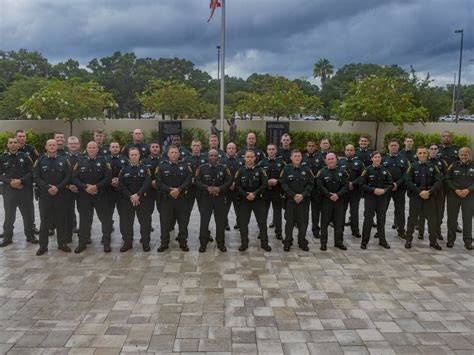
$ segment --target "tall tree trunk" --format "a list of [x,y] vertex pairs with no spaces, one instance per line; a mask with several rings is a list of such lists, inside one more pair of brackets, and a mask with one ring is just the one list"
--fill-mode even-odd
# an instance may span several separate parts
[[72,136],[73,134],[73,120],[69,120],[69,136]]
[[374,149],[377,149],[378,139],[379,125],[380,125],[379,121],[376,121],[375,136],[374,145]]

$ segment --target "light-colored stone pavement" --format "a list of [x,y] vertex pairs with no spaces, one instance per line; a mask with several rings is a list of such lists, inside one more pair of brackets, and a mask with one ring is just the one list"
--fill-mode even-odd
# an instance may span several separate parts
[[[173,241],[170,250],[162,254],[156,252],[159,232],[153,233],[153,251],[145,254],[137,241],[133,252],[119,253],[121,241],[118,231],[114,232],[112,254],[103,254],[100,242],[99,225],[94,224],[94,243],[81,255],[58,253],[53,237],[48,256],[35,257],[37,246],[25,243],[20,217],[15,227],[14,244],[0,250],[0,353],[22,354],[113,354],[122,352],[173,353],[182,352],[288,354],[378,354],[409,353],[438,354],[447,353],[474,354],[474,254],[462,248],[462,237],[454,248],[437,252],[427,247],[428,241],[415,239],[413,249],[407,251],[390,228],[393,219],[391,206],[387,222],[388,240],[392,246],[392,250],[381,249],[373,239],[365,252],[359,248],[360,241],[352,238],[347,227],[345,236],[348,252],[332,248],[332,239],[327,252],[319,251],[319,241],[310,238],[310,253],[294,248],[288,253],[283,252],[281,244],[270,229],[272,252],[262,252],[256,240],[256,223],[252,218],[250,250],[243,253],[238,251],[239,239],[237,231],[227,232],[229,252],[220,254],[213,243],[205,254],[198,253],[197,231],[200,226],[196,207],[190,225],[190,253],[183,253]],[[158,214],[154,215],[154,228],[159,231]],[[3,221],[3,208],[0,208],[0,221]]]

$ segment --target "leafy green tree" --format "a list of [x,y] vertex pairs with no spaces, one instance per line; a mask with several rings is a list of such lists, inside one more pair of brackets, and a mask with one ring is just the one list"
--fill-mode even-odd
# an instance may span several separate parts
[[416,121],[425,121],[428,116],[427,110],[421,106],[416,106],[413,102],[413,94],[410,85],[407,81],[397,77],[373,76],[352,85],[348,93],[339,107],[337,111],[338,118],[341,125],[346,121],[372,121],[376,123],[376,127],[375,146],[377,146],[379,126],[381,122],[390,122],[402,128],[404,123]]
[[149,84],[139,99],[146,109],[151,112],[162,113],[163,119],[166,114],[175,119],[189,115],[196,115],[202,108],[200,99],[196,89],[190,87],[182,83],[171,81],[164,81],[156,79]]
[[96,82],[90,82],[84,83],[77,79],[65,80],[63,81],[55,79],[44,82],[36,93],[35,93],[20,106],[21,113],[29,119],[60,119],[69,123],[71,136],[73,132],[73,123],[89,117],[100,118],[104,118],[104,110],[108,107],[115,106],[116,104],[111,94],[104,91],[102,87]]
[[80,67],[80,65],[78,61],[70,59],[65,62],[62,62],[52,66],[50,73],[50,76],[61,80],[66,80],[74,78],[78,78],[84,81],[89,81],[91,77],[90,73],[85,69]]
[[31,77],[33,76],[42,77],[47,77],[50,69],[50,66],[47,59],[43,57],[41,53],[34,51],[35,52],[30,52],[25,49],[21,49],[17,51],[4,51],[0,50],[0,91],[3,91],[14,81],[18,74]]
[[263,105],[262,100],[262,94],[251,92],[239,92],[234,95],[237,97],[235,105],[233,107],[233,111],[239,113],[240,117],[244,117],[249,114],[250,120],[252,120],[254,116],[262,114],[262,109]]
[[5,91],[0,93],[0,119],[13,119],[20,118],[21,114],[19,107],[38,90],[45,79],[37,77],[30,77],[22,76],[22,77],[14,81]]
[[334,66],[333,68],[333,66],[328,59],[324,58],[321,58],[314,64],[313,69],[313,77],[315,78],[320,77],[322,86],[323,86],[333,73]]

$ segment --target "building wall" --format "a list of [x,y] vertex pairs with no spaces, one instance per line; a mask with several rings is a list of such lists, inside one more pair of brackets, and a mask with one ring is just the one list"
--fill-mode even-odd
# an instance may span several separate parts
[[[355,132],[368,134],[373,138],[375,135],[375,124],[372,122],[346,122],[341,126],[335,121],[290,121],[290,130],[299,131]],[[123,119],[116,120],[106,120],[102,121],[94,120],[86,120],[74,123],[73,130],[73,135],[78,135],[85,130],[93,130],[97,128],[101,128],[107,131],[120,130],[128,130],[132,131],[135,128],[140,128],[145,131],[154,129],[158,129],[158,119],[147,120]],[[0,123],[0,131],[14,131],[17,129],[30,129],[36,132],[43,132],[60,131],[68,135],[70,126],[62,121],[46,120],[2,120]],[[446,122],[434,122],[423,125],[418,123],[405,125],[404,130],[409,132],[438,133],[446,130],[454,132],[456,134],[464,134],[471,137],[471,141],[474,145],[474,123],[470,122],[461,122],[457,124]],[[247,120],[243,121],[239,120],[237,123],[238,129],[252,129],[265,131],[265,121],[261,120]],[[191,129],[200,128],[210,132],[210,120],[182,120],[182,127]],[[377,149],[380,149],[383,137],[386,133],[397,130],[397,127],[391,124],[381,124],[379,130],[379,143]],[[226,131],[228,127],[226,123],[225,127]]]

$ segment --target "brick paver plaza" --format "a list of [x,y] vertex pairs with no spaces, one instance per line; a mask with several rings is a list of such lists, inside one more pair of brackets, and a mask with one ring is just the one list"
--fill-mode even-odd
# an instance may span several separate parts
[[[387,239],[393,249],[384,251],[373,238],[366,251],[360,250],[360,240],[351,237],[349,227],[345,231],[346,252],[333,248],[331,229],[327,252],[319,251],[319,241],[310,237],[310,252],[303,252],[296,247],[286,254],[272,229],[268,229],[273,252],[262,252],[256,239],[256,223],[252,216],[250,232],[251,242],[248,252],[237,251],[240,241],[238,231],[226,232],[228,253],[220,253],[213,242],[203,255],[198,252],[199,215],[195,206],[190,225],[190,253],[181,252],[175,240],[167,252],[158,255],[159,219],[156,211],[153,217],[152,251],[144,254],[138,241],[138,228],[135,228],[134,250],[120,254],[121,239],[116,215],[111,254],[103,254],[98,222],[94,222],[93,243],[83,254],[57,252],[55,237],[51,239],[48,256],[35,257],[37,245],[26,244],[20,216],[15,226],[14,244],[0,250],[0,353],[19,354],[70,354],[163,353],[187,353],[336,354],[407,354],[474,353],[474,255],[464,248],[460,234],[455,247],[438,252],[428,247],[428,241],[415,239],[413,249],[405,251],[403,241],[397,239],[395,230],[390,229],[393,220],[392,205],[387,217]],[[3,208],[0,208],[0,220],[3,224]],[[231,212],[231,227],[235,219]]]

